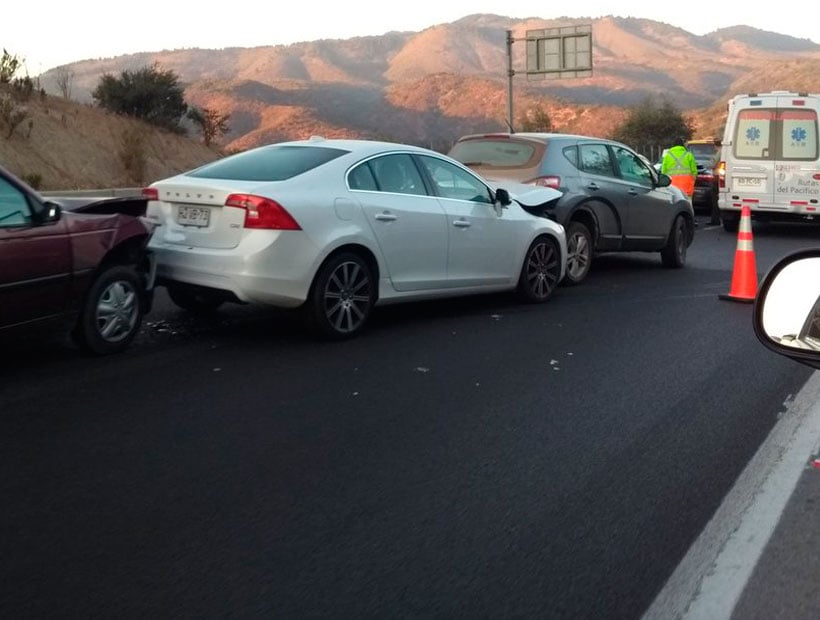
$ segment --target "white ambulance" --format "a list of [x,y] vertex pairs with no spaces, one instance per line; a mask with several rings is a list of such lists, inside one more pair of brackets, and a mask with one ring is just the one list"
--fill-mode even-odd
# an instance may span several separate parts
[[820,157],[818,135],[818,114],[820,110],[820,95],[782,91],[774,91],[768,93],[737,95],[728,102],[728,112],[718,169],[719,177],[719,207],[724,228],[728,231],[736,231],[742,206],[749,205],[752,219],[767,220],[820,220]]

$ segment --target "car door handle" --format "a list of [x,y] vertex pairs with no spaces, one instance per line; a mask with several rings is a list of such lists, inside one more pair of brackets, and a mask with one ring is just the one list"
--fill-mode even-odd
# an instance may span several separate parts
[[633,196],[639,195],[637,191],[633,189],[629,189],[627,193]]
[[381,213],[375,215],[375,219],[379,221],[389,222],[397,220],[397,216],[390,213],[385,212]]
[[453,225],[460,228],[467,228],[471,226],[471,222],[468,221],[463,219],[453,221]]
[[593,182],[594,183],[589,183],[587,187],[591,190],[596,190],[600,189],[598,185],[597,184]]

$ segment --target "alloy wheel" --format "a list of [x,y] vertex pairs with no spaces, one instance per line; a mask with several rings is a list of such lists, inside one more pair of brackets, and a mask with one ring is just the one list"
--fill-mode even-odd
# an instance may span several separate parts
[[325,317],[334,330],[341,334],[346,334],[356,331],[367,318],[372,304],[371,283],[368,271],[355,261],[350,260],[339,263],[327,279],[323,294]]
[[560,266],[557,253],[552,243],[542,240],[531,248],[527,261],[526,270],[526,279],[528,287],[535,299],[542,300],[550,296],[554,288],[557,284],[560,272]]
[[590,259],[590,245],[586,236],[581,232],[575,232],[567,239],[567,270],[570,276],[573,280],[577,280],[583,277],[589,267]]

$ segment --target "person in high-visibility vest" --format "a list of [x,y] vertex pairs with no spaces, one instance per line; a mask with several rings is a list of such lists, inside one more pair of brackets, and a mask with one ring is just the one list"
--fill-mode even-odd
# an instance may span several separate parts
[[690,201],[692,201],[697,173],[697,164],[693,155],[688,151],[684,145],[685,140],[679,140],[678,144],[667,150],[663,158],[661,168],[661,172],[671,177],[673,185],[681,189],[688,197]]

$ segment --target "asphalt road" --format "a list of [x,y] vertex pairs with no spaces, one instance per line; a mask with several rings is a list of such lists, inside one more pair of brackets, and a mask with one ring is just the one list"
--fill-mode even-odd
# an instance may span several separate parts
[[[262,309],[231,306],[214,319],[194,319],[173,308],[161,292],[136,346],[116,358],[90,359],[54,342],[5,343],[0,364],[0,617],[381,617],[446,616],[637,618],[643,613],[774,424],[785,400],[803,385],[811,370],[765,350],[752,333],[750,305],[720,300],[729,289],[736,236],[701,225],[685,270],[665,270],[657,255],[614,255],[600,258],[584,285],[561,288],[546,306],[522,306],[506,295],[380,309],[366,335],[347,343],[320,343],[307,337],[293,316]],[[755,227],[755,249],[760,273],[786,252],[818,243],[820,229]]]

